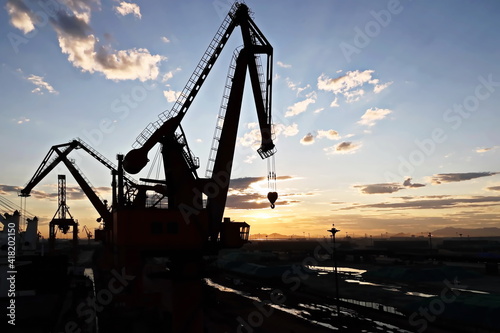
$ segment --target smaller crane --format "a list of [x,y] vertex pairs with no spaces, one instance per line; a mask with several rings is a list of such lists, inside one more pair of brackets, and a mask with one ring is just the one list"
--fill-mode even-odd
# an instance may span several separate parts
[[[73,235],[72,242],[73,248],[76,256],[77,249],[78,245],[78,222],[75,220],[73,218],[69,211],[69,208],[66,203],[66,175],[58,175],[58,209],[49,224],[49,250],[54,252],[55,248],[55,241],[58,228],[63,234],[67,234],[70,228],[72,228]],[[69,218],[66,218],[68,214]]]
[[88,240],[88,244],[90,245],[90,241],[92,237],[93,236],[91,231],[88,229],[86,225],[84,225],[83,230],[86,234]]

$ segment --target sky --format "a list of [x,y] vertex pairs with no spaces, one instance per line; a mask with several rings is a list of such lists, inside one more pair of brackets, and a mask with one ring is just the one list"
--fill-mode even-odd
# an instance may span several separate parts
[[[225,216],[251,224],[251,233],[324,236],[333,224],[344,233],[356,236],[404,233],[420,236],[444,227],[469,228],[500,227],[500,67],[499,2],[495,0],[471,1],[418,1],[414,0],[346,1],[247,0],[255,22],[273,47],[273,117],[277,151],[275,158],[279,198],[275,210],[267,203],[267,163],[257,155],[257,117],[248,85],[244,97],[230,191]],[[0,84],[2,88],[0,103],[1,156],[0,195],[39,217],[41,234],[47,235],[47,225],[57,210],[57,174],[67,174],[68,207],[81,226],[97,227],[97,213],[63,165],[59,165],[33,189],[31,197],[22,200],[17,194],[29,181],[51,147],[78,137],[113,162],[118,154],[127,154],[140,132],[162,112],[170,110],[230,8],[232,1],[96,0],[6,0],[0,11]],[[232,52],[243,42],[237,27],[182,122],[191,149],[200,159],[199,175],[203,177]],[[110,171],[79,150],[70,156],[103,198],[110,200]],[[145,172],[156,177],[155,166]]]

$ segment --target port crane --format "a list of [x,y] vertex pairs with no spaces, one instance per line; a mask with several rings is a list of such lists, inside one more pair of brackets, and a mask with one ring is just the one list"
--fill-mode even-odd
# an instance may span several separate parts
[[90,231],[86,225],[84,225],[83,230],[85,233],[88,240],[88,244],[90,245],[90,240],[92,239],[93,235],[91,231]]
[[[273,158],[276,150],[273,140],[271,101],[272,97],[273,48],[251,17],[249,8],[243,3],[235,2],[232,6],[171,110],[162,113],[139,134],[131,150],[125,156],[117,155],[117,167],[80,140],[53,147],[29,183],[20,193],[27,197],[33,187],[60,162],[64,163],[96,209],[104,222],[104,229],[95,236],[105,242],[104,250],[95,257],[96,287],[105,288],[117,269],[135,280],[124,291],[117,295],[100,315],[101,331],[117,331],[116,323],[121,323],[127,329],[127,322],[141,320],[141,313],[152,306],[164,320],[162,324],[166,331],[198,333],[203,331],[202,291],[203,256],[216,254],[221,248],[239,248],[248,241],[249,225],[243,222],[234,222],[223,216],[229,188],[245,82],[248,72],[261,135],[261,143],[258,153],[262,159]],[[181,123],[231,35],[239,26],[244,45],[234,51],[228,72],[205,177],[198,176],[199,160],[190,149]],[[83,149],[111,170],[112,178],[113,198],[111,206],[99,198],[87,180],[67,156],[73,149]],[[127,174],[137,174],[149,163],[148,151],[160,144],[164,175],[163,179],[141,179],[141,185]],[[268,163],[268,179],[271,184],[276,182],[274,163]],[[273,209],[277,196],[274,184],[268,196]],[[165,258],[162,265],[153,264],[157,258]],[[162,287],[168,281],[169,291]],[[129,315],[124,318],[124,305]],[[264,66],[260,56],[265,56]]]
[[72,243],[74,260],[76,263],[76,259],[78,248],[78,221],[74,219],[69,210],[66,199],[66,176],[61,173],[58,177],[58,208],[49,224],[49,251],[54,251],[57,231],[60,230],[63,234],[67,234],[70,228],[72,228]]
[[[172,307],[172,323],[171,328],[173,332],[202,332],[203,315],[201,297],[202,256],[216,251],[221,248],[239,247],[247,241],[249,226],[245,223],[235,223],[223,218],[229,186],[245,83],[248,72],[253,94],[261,136],[261,143],[258,153],[262,159],[271,157],[277,152],[273,140],[271,103],[272,85],[273,48],[252,19],[249,8],[244,3],[234,3],[171,110],[160,114],[158,120],[149,124],[137,138],[132,148],[118,164],[119,173],[137,174],[148,164],[148,152],[156,145],[160,144],[165,178],[150,182],[165,187],[168,204],[167,210],[152,210],[119,206],[113,213],[113,244],[120,249],[115,255],[115,265],[123,265],[136,275],[144,270],[144,254],[155,256],[162,254],[168,256],[170,264],[168,268],[174,290],[170,298]],[[234,52],[228,73],[209,158],[207,170],[204,177],[198,176],[199,159],[194,156],[188,145],[181,123],[231,35],[239,25],[244,45]],[[277,195],[273,190],[269,195],[273,205]],[[276,180],[274,170],[270,170],[269,178]],[[265,71],[260,59],[261,55],[265,57]]]

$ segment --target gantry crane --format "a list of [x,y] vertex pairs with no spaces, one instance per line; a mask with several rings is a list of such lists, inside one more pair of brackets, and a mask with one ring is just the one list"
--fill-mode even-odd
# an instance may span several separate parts
[[73,237],[72,238],[73,256],[76,263],[76,259],[78,250],[78,222],[73,217],[69,211],[66,200],[66,176],[61,173],[58,177],[58,208],[53,218],[49,224],[49,251],[55,251],[55,243],[57,231],[60,230],[63,234],[67,234],[70,228],[72,228]]

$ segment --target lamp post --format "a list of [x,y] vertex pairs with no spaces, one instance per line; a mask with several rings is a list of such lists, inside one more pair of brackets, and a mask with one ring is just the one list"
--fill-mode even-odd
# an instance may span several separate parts
[[337,264],[336,249],[335,234],[341,231],[334,227],[334,224],[332,224],[332,229],[328,230],[327,231],[331,232],[332,236],[333,247],[333,251],[334,271],[335,279],[336,295],[336,299],[337,315],[340,319],[339,297],[338,275]]

